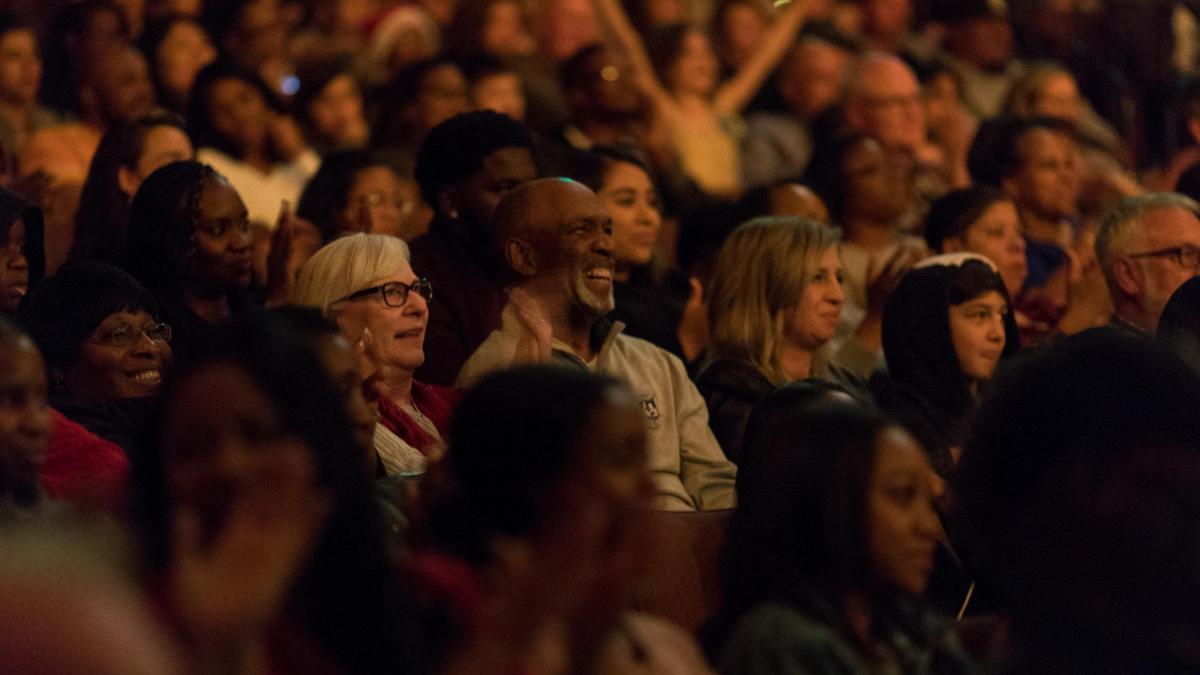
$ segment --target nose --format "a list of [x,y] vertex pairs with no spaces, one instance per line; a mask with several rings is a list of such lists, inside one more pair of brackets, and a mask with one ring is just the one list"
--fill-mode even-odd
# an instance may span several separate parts
[[130,354],[152,358],[158,354],[158,345],[144,331],[140,332],[137,340],[130,348]]
[[829,285],[829,289],[827,293],[827,299],[839,305],[843,304],[845,299],[845,289],[843,283],[835,277]]
[[44,442],[50,436],[51,418],[50,408],[46,401],[32,396],[27,403],[27,409],[21,417],[19,428],[22,434],[33,441]]
[[615,246],[613,239],[612,231],[611,227],[605,227],[598,232],[597,236],[593,239],[591,249],[595,252],[610,257]]
[[233,251],[239,253],[248,251],[252,248],[254,240],[251,230],[248,227],[244,229],[238,228],[234,228],[233,235],[229,240],[228,248]]
[[28,272],[28,264],[26,256],[22,253],[19,253],[8,260],[8,269],[11,271],[24,272]]
[[412,316],[419,316],[428,315],[429,311],[428,302],[424,297],[415,291],[410,291],[403,306],[403,310],[404,314]]
[[1004,318],[1003,314],[997,313],[989,325],[987,337],[990,342],[1003,344],[1005,340]]

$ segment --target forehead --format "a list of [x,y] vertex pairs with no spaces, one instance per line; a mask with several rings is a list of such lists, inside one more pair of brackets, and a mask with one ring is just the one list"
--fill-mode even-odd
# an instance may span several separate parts
[[1065,152],[1073,147],[1073,140],[1065,133],[1047,128],[1037,127],[1024,132],[1016,140],[1016,148],[1020,157],[1026,159]]
[[1192,213],[1180,207],[1163,207],[1150,210],[1140,218],[1140,228],[1135,228],[1135,232],[1140,232],[1142,239],[1146,244],[1158,248],[1185,245],[1200,246],[1200,220]]
[[918,84],[911,70],[899,60],[890,59],[872,59],[861,65],[861,93],[866,96],[887,96],[899,93],[909,93],[918,91]]
[[536,177],[536,170],[532,153],[528,148],[520,147],[505,147],[496,150],[485,156],[481,162],[481,167],[477,175],[489,178],[498,177],[510,177],[530,180]]

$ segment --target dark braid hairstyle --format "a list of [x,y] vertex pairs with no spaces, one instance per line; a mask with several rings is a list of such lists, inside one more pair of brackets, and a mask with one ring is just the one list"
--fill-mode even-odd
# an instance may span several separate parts
[[199,204],[206,183],[227,180],[210,166],[196,161],[181,161],[169,164],[153,172],[143,183],[131,205],[126,252],[125,268],[153,294],[161,298],[177,298],[182,294],[188,259],[195,246],[195,234],[200,218]]

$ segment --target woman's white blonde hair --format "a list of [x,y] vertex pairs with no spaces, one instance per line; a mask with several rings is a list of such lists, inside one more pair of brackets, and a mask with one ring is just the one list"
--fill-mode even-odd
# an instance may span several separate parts
[[410,253],[407,244],[401,239],[387,235],[359,233],[337,239],[322,247],[300,268],[291,298],[292,304],[319,308],[326,317],[333,317],[338,301],[355,292],[369,287],[410,264]]
[[786,382],[779,356],[784,327],[785,310],[799,301],[806,286],[818,270],[821,255],[840,240],[836,230],[815,220],[798,217],[763,217],[751,220],[738,227],[726,240],[718,254],[709,287],[707,300],[713,356],[742,360],[754,365],[771,383],[782,384]]

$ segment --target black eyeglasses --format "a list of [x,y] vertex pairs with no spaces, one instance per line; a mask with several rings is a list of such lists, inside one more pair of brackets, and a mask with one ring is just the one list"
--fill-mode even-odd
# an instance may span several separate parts
[[405,305],[410,292],[415,292],[428,302],[432,299],[433,291],[431,282],[426,279],[421,279],[411,285],[400,282],[388,282],[384,284],[368,288],[352,293],[336,302],[344,302],[376,294],[382,298],[385,305],[391,307],[401,307]]
[[136,344],[144,335],[154,342],[169,343],[172,337],[172,330],[170,325],[165,323],[156,323],[140,328],[127,323],[123,323],[107,331],[92,337],[89,341],[96,344],[106,345],[118,348],[126,349]]
[[1186,269],[1200,269],[1200,248],[1189,245],[1182,246],[1128,255],[1131,259],[1151,257],[1171,257],[1182,267]]

